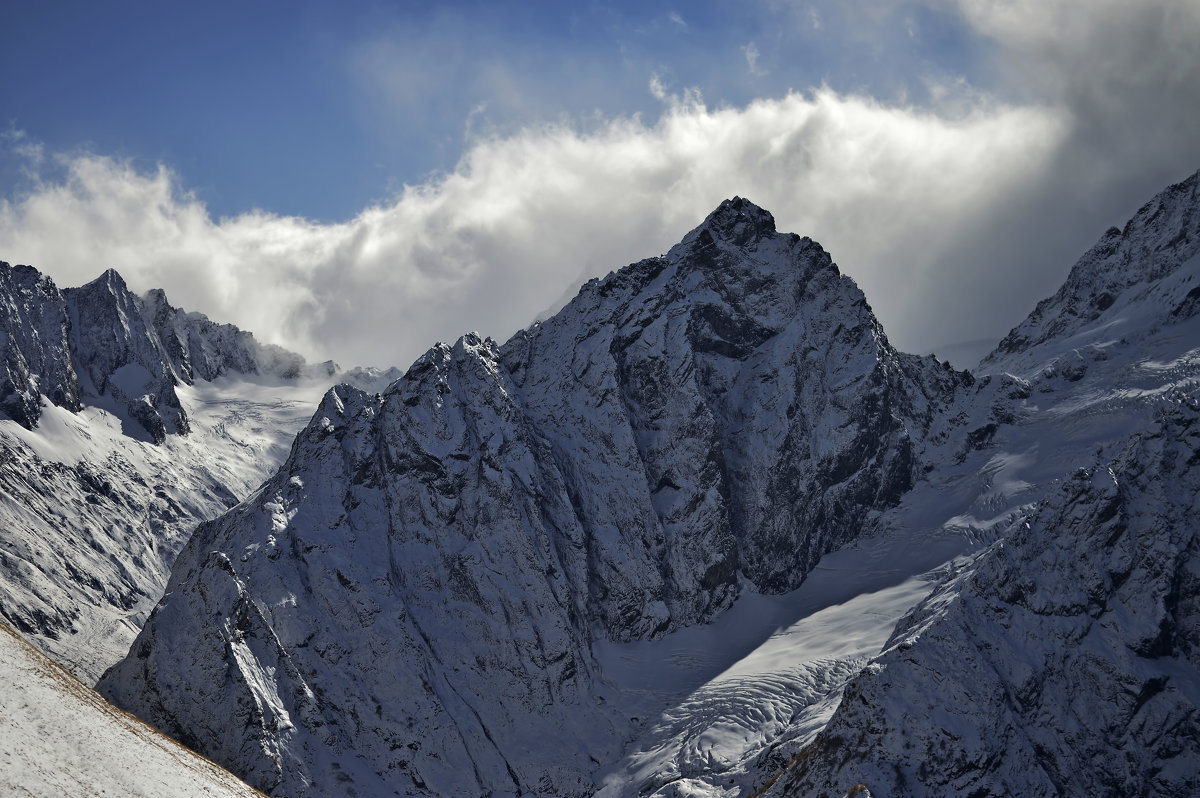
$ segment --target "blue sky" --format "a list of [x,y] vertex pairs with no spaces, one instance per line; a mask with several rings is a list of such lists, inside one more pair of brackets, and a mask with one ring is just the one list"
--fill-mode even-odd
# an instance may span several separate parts
[[[591,119],[662,111],[647,82],[656,75],[666,88],[695,87],[713,105],[734,105],[823,84],[885,97],[920,96],[925,74],[973,75],[976,47],[957,14],[913,5],[873,16],[832,2],[798,7],[729,3],[445,3],[220,2],[197,4],[134,2],[15,3],[9,4],[0,34],[0,104],[8,127],[27,132],[55,152],[83,148],[149,163],[167,162],[218,217],[257,208],[329,221],[351,218],[366,205],[434,172],[453,169],[471,135],[490,134],[565,116],[584,127]],[[19,165],[8,159],[5,177],[19,177]]]
[[404,366],[434,342],[474,328],[502,339],[569,294],[584,279],[667,249],[724,197],[741,194],[773,210],[781,228],[816,237],[862,286],[897,344],[919,352],[968,342],[963,359],[1005,332],[1062,279],[1071,262],[1110,224],[1123,222],[1151,193],[1200,167],[1200,10],[1188,0],[763,0],[741,3],[287,3],[10,2],[0,20],[0,260],[34,263],[68,286],[115,265],[138,291],[162,285],[174,302],[241,325],[313,357]]

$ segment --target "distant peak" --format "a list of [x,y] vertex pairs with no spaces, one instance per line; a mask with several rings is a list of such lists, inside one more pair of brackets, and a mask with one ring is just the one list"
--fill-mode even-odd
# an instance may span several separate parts
[[128,290],[125,282],[122,276],[113,268],[108,268],[97,278],[89,283],[85,284],[82,288],[99,287],[103,287],[107,288],[114,293],[124,292]]
[[734,198],[725,200],[708,216],[700,227],[701,231],[707,229],[714,237],[740,246],[750,242],[776,233],[775,221],[771,213],[746,199],[735,196]]
[[164,290],[160,288],[149,289],[143,296],[142,300],[151,316],[158,314],[169,314],[175,310],[170,304]]

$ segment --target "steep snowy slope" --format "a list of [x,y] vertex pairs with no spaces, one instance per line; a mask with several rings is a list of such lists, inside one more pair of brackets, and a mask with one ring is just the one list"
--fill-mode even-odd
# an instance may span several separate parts
[[798,586],[823,554],[854,537],[869,517],[898,503],[932,459],[962,442],[958,419],[945,411],[971,380],[932,360],[899,355],[888,345],[861,293],[810,240],[776,233],[771,215],[740,199],[726,202],[669,253],[588,284],[560,314],[503,345],[471,336],[432,349],[381,396],[340,387],[328,395],[280,472],[242,506],[200,529],[178,561],[167,593],[127,656],[100,683],[109,697],[276,795],[386,794],[589,793],[593,774],[634,731],[622,697],[591,656],[593,639],[641,640],[713,618],[731,605],[743,585],[778,593]]
[[5,686],[0,693],[0,794],[33,798],[96,795],[155,798],[166,795],[175,798],[250,798],[261,795],[227,772],[200,757],[132,717],[116,709],[14,633],[7,625],[0,621],[0,674]]
[[1080,470],[1063,482],[1021,529],[979,557],[973,567],[945,584],[908,619],[882,654],[850,687],[834,719],[775,785],[769,795],[839,795],[856,783],[866,783],[875,795],[945,795],[1192,796],[1200,789],[1200,547],[1196,522],[1200,489],[1200,403],[1167,410],[1158,429],[1137,437],[1111,465]]
[[1063,289],[1043,303],[981,365],[1017,371],[1011,424],[999,424],[986,441],[997,468],[1000,504],[1022,495],[1039,503],[1018,511],[1020,524],[942,585],[899,626],[882,654],[855,679],[828,727],[783,770],[762,766],[757,783],[771,785],[768,795],[839,795],[861,782],[876,795],[1195,795],[1200,786],[1200,655],[1195,631],[1200,627],[1200,543],[1197,538],[1200,485],[1200,318],[1191,303],[1200,281],[1200,199],[1195,175],[1146,204],[1120,234],[1112,231],[1076,265]]
[[89,683],[125,652],[164,587],[172,561],[197,522],[218,515],[256,487],[286,456],[290,438],[303,424],[330,379],[328,367],[306,367],[300,356],[257,344],[250,334],[171,307],[160,290],[140,299],[129,292],[113,270],[83,288],[60,290],[32,267],[0,265],[0,347],[5,355],[5,380],[0,387],[5,417],[0,422],[0,615]]
[[1135,348],[1144,340],[1170,336],[1173,327],[1200,313],[1200,266],[1195,261],[1200,249],[1200,172],[1166,189],[1142,207],[1122,230],[1113,227],[1074,265],[1064,285],[1053,296],[1041,301],[1025,321],[1012,330],[980,364],[982,373],[1006,371],[1028,377],[1030,369],[1044,369],[1070,381],[1079,380],[1091,360],[1102,359],[1114,349]]
[[0,419],[0,614],[86,683],[94,683],[107,667],[123,656],[163,590],[175,557],[197,523],[220,513],[251,492],[286,456],[291,437],[304,423],[323,390],[320,383],[270,385],[228,379],[177,388],[190,417],[191,434],[171,437],[159,445],[126,436],[120,418],[96,407],[74,414],[47,403],[35,431]]

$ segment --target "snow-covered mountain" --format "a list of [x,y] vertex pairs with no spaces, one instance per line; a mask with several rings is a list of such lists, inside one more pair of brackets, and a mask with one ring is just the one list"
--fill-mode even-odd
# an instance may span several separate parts
[[[1171,186],[1143,206],[1122,229],[1112,228],[1073,266],[1063,286],[1052,296],[1040,302],[1027,319],[1011,331],[981,363],[981,371],[1005,371],[1035,377],[1034,368],[1056,368],[1068,379],[1078,379],[1086,369],[1086,356],[1103,358],[1106,349],[1155,346],[1162,337],[1172,338],[1191,329],[1177,326],[1200,313],[1200,287],[1195,259],[1200,249],[1200,205],[1197,201],[1197,176]],[[1052,358],[1070,356],[1066,362],[1052,362]],[[1135,349],[1131,358],[1136,360],[1141,349]]]
[[1196,498],[1200,493],[1200,405],[1166,409],[1157,428],[1139,434],[1107,465],[1082,468],[1060,482],[1017,529],[943,584],[903,621],[880,655],[851,683],[829,725],[776,778],[767,795],[842,795],[851,785],[866,783],[874,795],[949,795],[1192,796],[1200,792],[1200,566]]
[[291,438],[303,424],[331,379],[328,365],[307,366],[300,356],[257,343],[251,334],[172,307],[160,290],[139,299],[111,269],[87,286],[62,290],[32,267],[0,265],[0,348],[4,353],[0,434],[0,615],[88,683],[124,654],[165,586],[172,561],[197,523],[220,514],[252,491],[286,456]]
[[858,289],[813,241],[776,232],[770,214],[743,200],[727,201],[669,252],[589,283],[560,313],[501,344],[472,335],[432,349],[381,394],[340,386],[329,392],[278,472],[240,505],[198,529],[178,559],[166,593],[128,653],[99,683],[104,695],[273,795],[846,795],[1020,794],[1195,795],[1200,684],[1197,662],[1200,324],[1200,176],[1168,189],[1082,258],[1061,290],[1011,333],[973,375],[892,349]]
[[503,345],[471,335],[431,350],[381,396],[339,387],[328,395],[280,472],[245,504],[198,531],[178,562],[167,593],[129,654],[101,683],[106,695],[266,790],[289,795],[330,794],[352,784],[365,794],[588,793],[596,766],[614,757],[632,729],[590,648],[594,640],[643,640],[714,618],[730,606],[744,585],[775,593],[797,588],[821,556],[856,536],[867,517],[893,507],[951,440],[957,421],[945,416],[972,380],[935,361],[898,354],[888,344],[861,293],[815,242],[776,232],[770,214],[737,198],[724,204],[664,257],[647,260],[587,285],[563,311]]

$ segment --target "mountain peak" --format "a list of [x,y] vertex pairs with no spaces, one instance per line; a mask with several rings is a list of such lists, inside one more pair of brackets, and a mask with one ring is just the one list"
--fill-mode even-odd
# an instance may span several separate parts
[[[925,471],[924,451],[954,423],[930,426],[966,382],[891,349],[861,292],[813,241],[777,233],[772,215],[742,198],[725,201],[677,247],[589,283],[566,308],[500,347],[474,333],[434,346],[379,397],[340,387],[331,392],[276,477],[238,509],[196,532],[177,566],[169,599],[143,629],[130,657],[107,673],[102,691],[142,717],[168,717],[201,751],[274,793],[314,797],[339,790],[342,762],[355,762],[355,788],[364,793],[403,790],[424,794],[591,794],[597,764],[620,751],[628,716],[597,698],[608,686],[590,644],[647,640],[717,618],[744,588],[775,594],[796,589],[826,552],[839,548],[903,498]],[[213,550],[229,554],[237,579],[192,566]],[[257,705],[274,714],[270,720],[225,726],[226,719]],[[552,735],[565,756],[548,761],[534,741]],[[320,701],[311,704],[300,674],[320,680]],[[178,644],[201,637],[226,642],[183,652]]]
[[82,288],[90,288],[93,286],[103,286],[107,288],[109,292],[115,294],[127,292],[128,288],[124,279],[115,269],[110,267],[94,280],[84,285]]
[[1200,310],[1192,293],[1200,256],[1200,171],[1169,187],[1144,204],[1122,229],[1111,227],[1073,266],[1065,282],[1053,296],[1043,299],[1023,322],[1012,330],[980,364],[986,368],[1017,370],[1038,367],[1067,341],[1071,348],[1119,339],[1132,329],[1149,330],[1164,324],[1174,324],[1195,316]]
[[776,233],[775,221],[771,213],[746,199],[736,196],[734,198],[725,200],[708,216],[698,229],[701,234],[706,230],[714,237],[740,246]]

